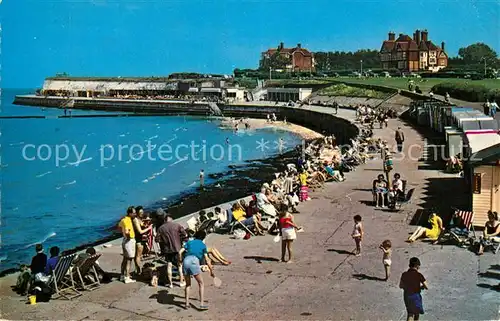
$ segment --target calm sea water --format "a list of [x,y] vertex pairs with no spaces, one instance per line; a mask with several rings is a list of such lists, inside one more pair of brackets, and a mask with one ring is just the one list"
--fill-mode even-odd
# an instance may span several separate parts
[[[21,262],[28,262],[34,252],[33,244],[43,241],[46,248],[56,245],[63,249],[94,241],[108,235],[107,228],[116,223],[129,205],[149,205],[161,200],[175,199],[178,194],[197,188],[200,169],[205,169],[207,185],[212,182],[207,174],[226,171],[229,165],[243,164],[245,160],[260,159],[277,154],[279,138],[283,140],[285,150],[299,144],[300,139],[293,134],[269,128],[265,129],[234,132],[219,128],[219,122],[200,118],[177,116],[173,117],[153,117],[6,119],[1,119],[1,247],[0,252],[1,270],[14,267]],[[32,92],[28,91],[2,91],[1,116],[22,115],[38,115],[55,116],[64,114],[61,110],[11,105],[15,95]],[[94,112],[74,111],[72,115],[104,113]],[[265,148],[259,148],[258,142],[268,142]]]

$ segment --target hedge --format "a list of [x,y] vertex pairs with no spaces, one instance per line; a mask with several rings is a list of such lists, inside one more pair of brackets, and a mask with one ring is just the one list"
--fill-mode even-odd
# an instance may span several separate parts
[[446,95],[447,92],[451,97],[462,100],[473,102],[484,102],[488,99],[490,101],[495,101],[500,102],[500,89],[490,89],[483,85],[466,83],[459,83],[443,82],[432,87],[432,91],[437,94],[442,95]]

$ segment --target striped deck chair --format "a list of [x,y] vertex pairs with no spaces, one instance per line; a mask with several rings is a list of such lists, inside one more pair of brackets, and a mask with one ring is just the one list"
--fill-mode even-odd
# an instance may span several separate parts
[[[455,241],[460,246],[464,246],[466,242],[475,239],[475,233],[473,225],[474,215],[473,211],[466,211],[457,209],[453,209],[454,211],[451,221],[450,225],[447,231],[441,234],[438,240],[433,243],[435,244],[442,243],[446,239],[451,239]],[[458,218],[460,222],[458,227],[454,225],[454,221]]]
[[[90,256],[85,259],[74,268],[73,273],[77,278],[78,281],[83,289],[91,291],[99,287],[100,283],[99,276],[95,268],[95,264],[102,254],[98,252],[97,254]],[[90,274],[94,279],[94,281],[86,282],[85,277]]]
[[52,272],[52,275],[50,279],[48,284],[52,290],[55,295],[55,299],[62,297],[69,300],[82,295],[76,288],[72,273],[67,274],[69,270],[73,261],[77,254],[70,254],[72,255],[61,256],[55,268]]

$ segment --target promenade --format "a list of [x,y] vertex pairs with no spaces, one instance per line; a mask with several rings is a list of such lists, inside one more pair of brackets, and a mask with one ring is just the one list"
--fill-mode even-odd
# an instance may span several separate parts
[[[399,120],[390,120],[388,129],[375,129],[375,135],[393,143],[394,130],[401,125],[406,135],[405,153],[411,144],[412,158],[394,159],[394,167],[409,184],[408,188],[416,188],[414,201],[398,213],[378,210],[366,204],[372,200],[370,189],[372,181],[382,170],[382,161],[376,158],[357,168],[355,172],[346,174],[347,180],[342,183],[329,183],[322,189],[311,193],[313,200],[300,205],[296,220],[305,230],[294,243],[295,260],[293,264],[279,263],[280,243],[273,243],[273,236],[253,237],[249,240],[234,240],[226,235],[211,234],[207,239],[207,245],[216,247],[233,263],[229,266],[215,266],[216,275],[224,282],[220,288],[214,288],[207,272],[204,276],[210,311],[182,310],[184,289],[162,287],[154,288],[142,283],[126,284],[114,281],[71,301],[56,300],[31,306],[26,304],[26,300],[9,290],[15,279],[9,276],[0,280],[1,314],[2,319],[141,320],[383,320],[404,320],[406,315],[401,291],[398,287],[400,274],[407,269],[408,259],[413,256],[419,257],[422,263],[421,271],[427,279],[430,289],[423,294],[426,311],[423,320],[500,320],[500,293],[492,287],[500,282],[500,256],[487,253],[479,257],[465,249],[451,245],[435,246],[422,242],[407,244],[405,240],[415,227],[408,224],[414,219],[418,209],[439,205],[444,208],[459,204],[464,196],[463,188],[456,176],[426,167],[418,160],[422,154],[424,139],[419,133]],[[352,217],[357,214],[362,215],[365,232],[362,255],[358,257],[347,254],[355,247],[350,235],[353,225]],[[393,245],[392,276],[388,282],[377,280],[384,277],[381,252],[377,246],[385,239],[390,239]],[[104,253],[100,262],[104,269],[115,273],[119,272],[120,246],[113,245],[110,249],[97,248]],[[193,285],[193,303],[197,306],[197,285]],[[307,108],[325,112],[324,108],[311,106]],[[344,110],[340,116],[352,117]]]

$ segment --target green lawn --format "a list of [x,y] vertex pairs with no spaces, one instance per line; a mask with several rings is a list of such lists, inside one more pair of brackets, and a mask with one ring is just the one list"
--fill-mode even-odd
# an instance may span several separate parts
[[413,79],[415,85],[419,86],[424,93],[429,91],[434,85],[444,82],[461,83],[468,83],[472,84],[483,85],[491,89],[500,88],[500,80],[498,79],[470,80],[466,79],[446,78],[368,78],[364,79],[348,77],[342,77],[338,78],[332,78],[332,80],[343,81],[347,83],[359,83],[377,85],[392,87],[400,89],[408,89],[408,80]]

